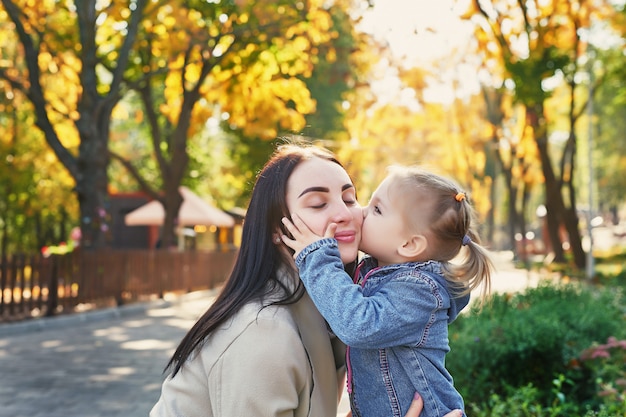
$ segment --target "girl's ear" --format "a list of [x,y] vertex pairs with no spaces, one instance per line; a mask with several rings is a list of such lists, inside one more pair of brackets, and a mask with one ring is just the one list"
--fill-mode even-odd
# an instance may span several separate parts
[[413,259],[424,253],[426,251],[428,243],[426,237],[423,235],[412,235],[409,240],[405,241],[403,245],[398,248],[398,252],[402,257]]

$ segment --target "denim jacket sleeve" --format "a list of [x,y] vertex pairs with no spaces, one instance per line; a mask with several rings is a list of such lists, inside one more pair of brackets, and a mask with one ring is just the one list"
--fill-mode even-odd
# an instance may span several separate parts
[[442,294],[439,287],[433,280],[420,278],[413,275],[408,276],[399,275],[381,285],[371,294],[365,295],[361,286],[353,283],[349,275],[344,271],[336,240],[331,238],[325,238],[311,244],[300,253],[296,260],[300,273],[300,277],[313,301],[336,335],[347,345],[355,347],[373,349],[402,345],[418,346],[426,342],[429,326],[437,319],[436,314],[445,314],[446,294]]

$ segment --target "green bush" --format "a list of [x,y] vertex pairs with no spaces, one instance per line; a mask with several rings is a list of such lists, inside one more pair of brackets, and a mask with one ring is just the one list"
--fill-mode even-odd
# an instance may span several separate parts
[[626,417],[626,409],[623,404],[602,405],[595,410],[568,401],[560,390],[565,381],[565,377],[561,376],[553,381],[554,387],[551,393],[554,399],[547,405],[541,404],[540,397],[542,397],[538,389],[531,384],[514,389],[510,388],[506,396],[492,395],[484,403],[482,407],[476,404],[470,404],[465,412],[472,417],[575,417]]
[[472,404],[468,407],[467,414],[473,417],[542,417],[573,416],[577,415],[580,411],[579,407],[575,404],[567,402],[561,392],[565,378],[561,376],[553,381],[554,388],[550,391],[553,398],[550,404],[546,405],[541,404],[541,398],[545,396],[535,387],[531,384],[516,388],[508,388],[505,396],[501,396],[497,394],[492,394],[482,407],[476,404]]
[[[472,406],[478,409],[493,409],[493,398],[508,400],[512,393],[527,387],[523,392],[527,397],[531,386],[534,404],[540,409],[553,406],[555,399],[561,398],[564,404],[593,407],[600,406],[596,395],[596,387],[592,369],[578,359],[583,350],[612,336],[619,338],[626,336],[622,293],[613,289],[602,289],[573,284],[562,285],[544,284],[520,294],[510,295],[495,295],[492,300],[479,311],[475,309],[460,317],[450,327],[450,339],[451,351],[447,358],[447,366],[455,380],[455,385],[464,397],[470,411]],[[555,378],[561,378],[555,395]],[[527,414],[536,416],[550,414]]]

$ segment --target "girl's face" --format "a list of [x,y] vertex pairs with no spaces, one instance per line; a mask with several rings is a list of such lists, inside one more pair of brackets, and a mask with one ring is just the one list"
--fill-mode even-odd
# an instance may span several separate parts
[[356,199],[356,192],[351,180],[345,170],[338,163],[315,157],[309,160],[302,161],[293,171],[287,183],[287,192],[286,196],[287,206],[291,214],[296,213],[311,230],[318,235],[323,236],[330,223],[337,223],[335,237],[338,242],[340,255],[344,264],[354,261],[357,257],[363,219],[362,211]]
[[396,192],[392,196],[391,180],[387,177],[378,187],[373,194],[367,207],[363,208],[364,218],[362,231],[361,250],[377,259],[380,266],[404,262],[407,260],[400,256],[399,252],[411,235],[410,229],[404,220],[403,206],[399,200],[403,197]]

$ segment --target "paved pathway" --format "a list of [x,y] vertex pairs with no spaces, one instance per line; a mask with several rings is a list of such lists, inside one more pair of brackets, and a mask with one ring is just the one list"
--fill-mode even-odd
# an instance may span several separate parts
[[[159,396],[164,366],[179,341],[195,320],[212,303],[214,292],[206,291],[188,294],[170,302],[161,301],[77,315],[12,324],[0,324],[0,417],[146,417]],[[497,261],[499,272],[494,283],[495,291],[517,291],[535,283],[537,279],[523,271],[515,270],[506,257],[499,257]],[[340,408],[344,416],[348,406],[347,401],[343,401]]]
[[164,367],[178,342],[195,320],[208,306],[213,298],[211,292],[198,292],[169,303],[159,302],[94,313],[87,313],[81,316],[49,319],[45,330],[31,324],[0,325],[0,417],[146,417],[159,396]]

